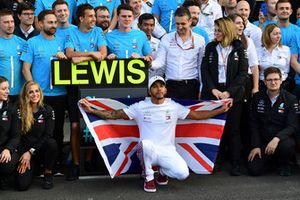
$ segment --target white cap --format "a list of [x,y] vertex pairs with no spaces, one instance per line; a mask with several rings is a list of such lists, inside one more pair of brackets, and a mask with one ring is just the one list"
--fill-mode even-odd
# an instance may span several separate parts
[[157,81],[161,81],[165,84],[166,84],[165,80],[163,80],[165,79],[160,76],[154,76],[150,78],[148,84],[148,89],[150,89],[150,88],[153,84],[154,83]]

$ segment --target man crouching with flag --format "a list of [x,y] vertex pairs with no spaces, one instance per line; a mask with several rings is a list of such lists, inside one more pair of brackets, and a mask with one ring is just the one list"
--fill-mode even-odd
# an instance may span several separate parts
[[154,76],[149,80],[148,87],[150,97],[145,98],[145,100],[136,103],[124,109],[108,111],[106,110],[97,110],[92,108],[86,99],[81,99],[79,103],[86,112],[91,113],[105,119],[130,119],[135,120],[139,128],[140,136],[137,153],[141,166],[143,170],[142,175],[145,179],[144,184],[144,190],[147,192],[156,192],[156,188],[152,166],[159,166],[159,172],[156,183],[160,185],[166,185],[168,182],[168,177],[175,178],[182,180],[186,179],[189,174],[189,169],[186,163],[176,150],[175,145],[175,130],[178,119],[189,119],[200,120],[210,118],[228,111],[232,104],[231,100],[225,101],[221,107],[210,111],[193,111],[177,103],[169,98],[164,98],[167,92],[165,80],[159,76]]

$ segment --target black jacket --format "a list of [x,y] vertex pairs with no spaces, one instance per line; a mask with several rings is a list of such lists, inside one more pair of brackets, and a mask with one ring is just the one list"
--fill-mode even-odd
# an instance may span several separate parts
[[35,113],[34,114],[34,123],[31,128],[31,130],[25,134],[22,135],[21,140],[21,152],[25,152],[32,148],[36,149],[37,152],[43,145],[47,140],[53,136],[53,132],[55,124],[55,117],[53,109],[49,106],[48,105],[44,105],[44,106],[39,108],[39,110]]
[[21,29],[20,26],[16,26],[14,31],[14,35],[18,36],[23,39],[27,41],[29,39],[37,35],[39,35],[40,32],[35,29],[34,30],[34,31],[29,34],[27,38],[26,38]]
[[[230,93],[230,97],[234,99],[234,102],[239,102],[243,100],[244,96],[245,89],[245,85],[248,74],[248,60],[245,48],[240,40],[234,40],[231,45],[233,46],[232,50],[228,56],[227,62],[226,83],[226,90]],[[201,67],[201,73],[203,85],[202,92],[202,98],[206,100],[212,99],[216,99],[212,93],[212,89],[218,89],[218,53],[216,48],[219,42],[213,41],[206,46],[204,59],[203,57]]]
[[12,152],[17,149],[18,146],[20,141],[20,114],[18,110],[11,104],[3,101],[3,105],[0,111],[0,153],[5,149],[9,149],[11,153]]
[[269,142],[275,137],[277,137],[281,140],[291,137],[295,134],[298,127],[298,118],[299,108],[296,97],[288,92],[282,89],[276,101],[272,107],[271,101],[267,95],[266,91],[261,91],[255,94],[252,101],[251,105],[250,118],[251,140],[251,144],[252,148],[256,148],[265,145]]

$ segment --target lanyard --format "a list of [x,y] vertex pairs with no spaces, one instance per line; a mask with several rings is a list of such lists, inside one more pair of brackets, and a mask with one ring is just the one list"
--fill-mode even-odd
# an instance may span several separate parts
[[[227,72],[227,66],[228,62],[227,64],[229,53],[230,55],[230,48],[227,49],[225,48],[222,48],[220,44],[219,43],[218,47],[220,51],[221,55],[221,58],[224,64],[225,75]],[[223,49],[225,50],[225,51],[224,53]]]
[[175,41],[178,47],[183,50],[187,50],[194,49],[195,48],[194,37],[193,35],[192,37],[192,45],[188,48],[186,48],[186,49],[179,45],[177,40],[177,36],[175,32]]

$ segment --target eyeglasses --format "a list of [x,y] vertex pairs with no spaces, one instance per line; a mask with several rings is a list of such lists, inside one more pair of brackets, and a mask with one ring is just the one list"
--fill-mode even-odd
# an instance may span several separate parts
[[281,80],[280,78],[276,78],[272,79],[266,79],[267,82],[277,82]]
[[27,16],[33,16],[35,14],[33,13],[22,13],[22,15]]

